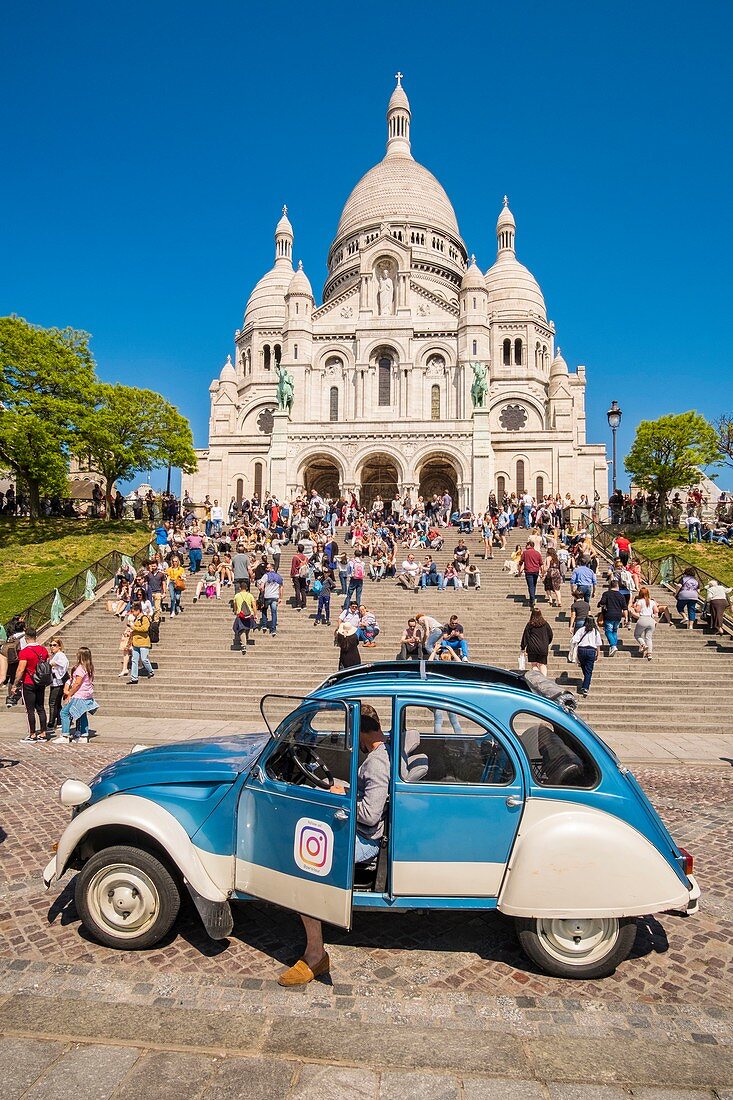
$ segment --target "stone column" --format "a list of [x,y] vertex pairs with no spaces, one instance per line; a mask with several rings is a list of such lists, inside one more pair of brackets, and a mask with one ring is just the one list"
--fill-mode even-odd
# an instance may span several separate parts
[[473,408],[473,479],[472,510],[482,513],[486,506],[489,494],[493,486],[494,478],[494,460],[489,423],[489,410],[485,408]]
[[285,499],[288,484],[287,473],[287,451],[289,420],[288,412],[278,408],[274,413],[274,423],[270,446],[270,491],[281,500]]

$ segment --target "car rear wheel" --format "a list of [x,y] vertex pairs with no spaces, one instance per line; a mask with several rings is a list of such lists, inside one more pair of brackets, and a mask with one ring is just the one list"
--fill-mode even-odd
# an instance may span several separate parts
[[176,919],[181,903],[179,889],[169,870],[161,860],[145,850],[120,845],[106,848],[92,856],[84,865],[78,876],[75,891],[76,907],[83,924],[93,937],[105,945],[115,948],[135,950],[151,947],[164,937]]
[[609,976],[629,954],[636,936],[636,923],[630,918],[578,917],[574,918],[515,918],[515,924],[520,945],[529,958],[548,974],[565,978],[599,978]]

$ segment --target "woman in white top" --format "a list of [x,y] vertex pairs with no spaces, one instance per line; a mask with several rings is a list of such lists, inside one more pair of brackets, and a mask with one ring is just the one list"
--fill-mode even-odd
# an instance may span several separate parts
[[631,613],[637,622],[634,632],[634,636],[639,645],[641,654],[649,660],[652,660],[653,636],[658,618],[658,610],[656,602],[650,596],[649,589],[644,586],[640,588],[638,597],[632,606]]
[[578,693],[584,697],[588,695],[592,678],[595,662],[601,651],[602,645],[602,639],[593,616],[588,615],[583,624],[573,635],[571,642],[571,649],[575,649],[577,661],[583,673],[583,681]]
[[49,695],[49,715],[48,732],[53,732],[60,723],[60,712],[62,701],[64,684],[68,677],[69,661],[64,651],[62,639],[58,637],[53,637],[49,644],[52,679]]

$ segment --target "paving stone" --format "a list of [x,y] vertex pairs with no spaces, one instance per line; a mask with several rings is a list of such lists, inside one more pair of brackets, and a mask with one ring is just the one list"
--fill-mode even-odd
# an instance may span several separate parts
[[201,1095],[201,1100],[276,1100],[287,1095],[294,1074],[295,1064],[286,1060],[274,1058],[228,1058],[224,1059],[212,1059],[211,1075],[205,1086]]
[[181,1096],[198,1099],[205,1084],[211,1076],[213,1068],[213,1059],[196,1055],[177,1052],[148,1052],[142,1056],[114,1094],[114,1100],[139,1100],[144,1096],[151,1096],[158,1100],[180,1100]]
[[288,1096],[288,1100],[353,1100],[377,1100],[379,1084],[377,1074],[367,1070],[357,1070],[333,1066],[306,1064],[301,1067],[299,1075]]
[[264,1020],[237,1012],[217,1013],[189,1010],[74,1000],[65,1002],[54,999],[52,1012],[47,998],[20,995],[11,998],[0,1007],[0,1030],[25,1031],[40,1031],[79,1039],[90,1038],[105,1038],[166,1046],[171,1044],[194,1047],[245,1050],[255,1048],[260,1041],[264,1026]]
[[517,1080],[492,1078],[463,1078],[463,1100],[546,1100],[546,1094],[542,1084],[532,1080]]
[[467,1033],[452,1029],[408,1027],[398,1025],[383,1029],[371,1044],[366,1042],[364,1025],[333,1021],[327,1026],[305,1019],[282,1019],[266,1039],[263,1050],[267,1053],[288,1054],[304,1059],[313,1058],[330,1062],[346,1062],[369,1065],[375,1062],[381,1067],[421,1068],[452,1072],[480,1072],[489,1064],[504,1076],[522,1076],[526,1063],[519,1040],[500,1033],[475,1032]]
[[624,1038],[623,1045],[616,1039],[599,1040],[576,1038],[571,1042],[567,1040],[529,1039],[524,1042],[534,1071],[533,1076],[541,1079],[559,1081],[582,1081],[599,1083],[700,1088],[733,1084],[733,1048],[689,1043],[663,1044]]
[[84,1096],[84,1100],[108,1100],[114,1093],[117,1086],[135,1064],[140,1056],[140,1050],[128,1047],[93,1045],[87,1046],[75,1046],[61,1056],[24,1095],[24,1100],[67,1100],[74,1095]]
[[64,1050],[64,1044],[23,1038],[3,1037],[0,1041],[0,1100],[15,1100],[22,1095]]
[[402,1073],[386,1073],[381,1074],[379,1100],[414,1100],[418,1097],[422,1100],[458,1100],[460,1093],[460,1084],[456,1077],[437,1074]]
[[711,1100],[715,1096],[720,1096],[720,1092],[714,1092],[710,1089],[696,1089],[692,1088],[686,1089],[649,1087],[633,1087],[633,1100]]
[[621,1087],[602,1085],[585,1084],[581,1085],[549,1083],[548,1088],[550,1100],[630,1100],[631,1095],[636,1096],[636,1091],[632,1094],[629,1089]]

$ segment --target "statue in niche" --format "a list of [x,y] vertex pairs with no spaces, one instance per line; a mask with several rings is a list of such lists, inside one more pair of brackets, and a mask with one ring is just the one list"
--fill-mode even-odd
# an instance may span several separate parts
[[381,276],[378,281],[378,312],[380,316],[389,316],[393,315],[394,309],[394,285],[389,267],[385,265],[381,270]]
[[471,389],[471,396],[474,408],[483,408],[488,392],[488,375],[486,366],[478,362],[471,363],[474,377]]
[[278,408],[289,413],[292,411],[294,400],[294,381],[292,377],[288,372],[286,368],[282,367],[278,364],[276,368],[278,380],[276,393],[277,395]]

